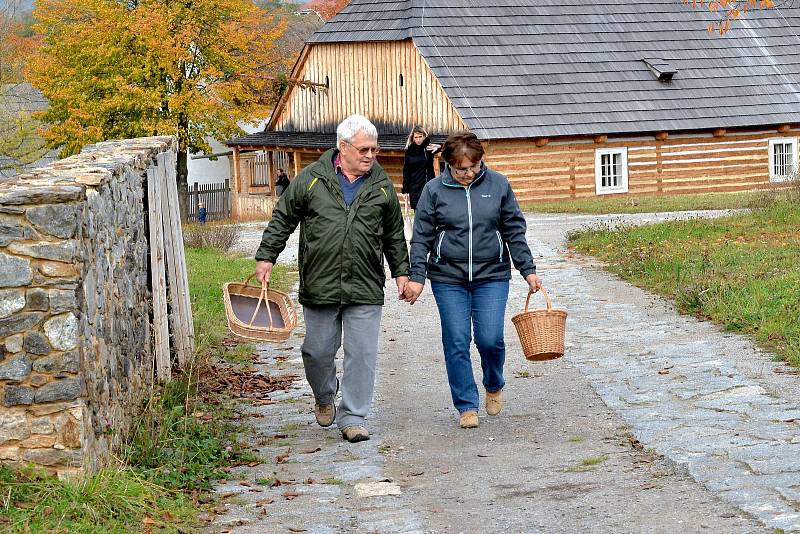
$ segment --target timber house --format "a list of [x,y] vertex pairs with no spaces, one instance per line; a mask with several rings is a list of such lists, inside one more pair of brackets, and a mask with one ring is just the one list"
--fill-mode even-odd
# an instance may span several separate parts
[[309,38],[292,72],[290,88],[278,102],[265,131],[230,140],[234,181],[234,214],[241,218],[260,217],[271,211],[274,169],[280,160],[292,177],[335,143],[335,126],[347,115],[360,112],[377,124],[382,150],[379,161],[400,186],[405,138],[414,124],[421,124],[438,138],[458,129],[470,129],[485,143],[487,165],[507,175],[521,202],[592,197],[607,194],[666,194],[747,190],[792,177],[797,165],[800,128],[800,6],[750,11],[732,24],[727,35],[711,34],[706,27],[720,15],[673,0],[632,1],[628,0],[564,0],[424,1],[355,0]]

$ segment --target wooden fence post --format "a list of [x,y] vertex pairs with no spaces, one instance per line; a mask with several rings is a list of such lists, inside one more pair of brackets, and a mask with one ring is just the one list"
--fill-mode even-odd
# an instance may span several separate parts
[[231,194],[230,179],[225,179],[224,184],[223,193],[224,211],[224,215],[226,219],[231,217]]
[[199,220],[199,204],[200,200],[199,195],[199,186],[198,182],[195,182],[193,188],[193,200],[194,212],[195,220]]
[[160,175],[165,172],[164,166],[154,167],[147,168],[149,226],[150,240],[150,258],[153,307],[153,324],[156,377],[159,382],[168,382],[171,378],[171,370],[168,317],[167,311],[165,250],[163,237],[162,200],[161,184],[163,179]]

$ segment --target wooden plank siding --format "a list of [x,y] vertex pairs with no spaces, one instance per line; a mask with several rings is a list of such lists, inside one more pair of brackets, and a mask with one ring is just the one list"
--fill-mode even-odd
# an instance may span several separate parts
[[[333,132],[340,121],[354,112],[370,118],[383,132],[406,133],[416,124],[421,124],[431,132],[448,132],[464,129],[464,123],[426,62],[411,40],[402,41],[322,44],[311,45],[294,75],[299,80],[328,86],[305,87],[294,85],[279,105],[269,130]],[[399,81],[402,74],[403,86]]]
[[595,197],[595,149],[627,147],[628,169],[628,195],[653,194],[707,193],[752,190],[769,183],[769,138],[800,136],[800,129],[783,134],[775,131],[730,133],[720,138],[701,133],[672,136],[663,141],[656,141],[653,136],[618,139],[609,138],[606,142],[599,144],[590,139],[576,139],[568,141],[553,141],[542,147],[537,147],[533,140],[496,140],[485,143],[487,164],[507,176],[519,200],[526,202],[538,200],[558,200]]

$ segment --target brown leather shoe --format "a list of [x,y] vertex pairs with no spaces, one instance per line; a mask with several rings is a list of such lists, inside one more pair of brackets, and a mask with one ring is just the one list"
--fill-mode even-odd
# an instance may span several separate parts
[[495,392],[486,392],[485,405],[486,403],[486,411],[488,415],[493,416],[499,414],[502,408],[502,390]]
[[479,425],[478,413],[475,411],[468,411],[460,414],[460,428],[477,428]]
[[314,408],[314,412],[317,423],[322,427],[328,427],[332,425],[335,419],[336,411],[335,404],[323,405],[319,404],[315,404]]
[[349,442],[354,443],[368,440],[370,439],[370,435],[367,429],[362,426],[350,426],[342,429],[342,437]]

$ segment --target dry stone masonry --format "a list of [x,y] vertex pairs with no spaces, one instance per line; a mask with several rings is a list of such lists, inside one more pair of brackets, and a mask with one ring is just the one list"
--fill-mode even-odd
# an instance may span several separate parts
[[169,153],[168,161],[175,161],[175,143],[169,136],[100,143],[84,149],[82,153],[0,184],[0,463],[36,463],[60,473],[99,466],[116,445],[152,381],[153,365],[151,346],[146,174],[160,153]]

